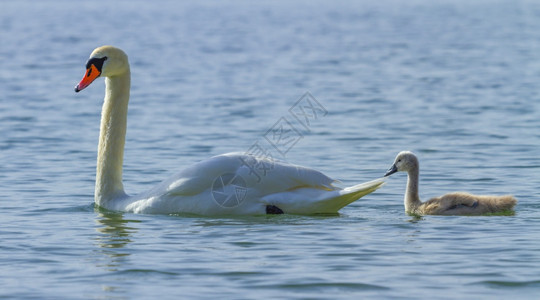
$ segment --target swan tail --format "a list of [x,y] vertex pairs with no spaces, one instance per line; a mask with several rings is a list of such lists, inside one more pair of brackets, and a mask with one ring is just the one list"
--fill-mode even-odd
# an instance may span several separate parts
[[349,187],[339,191],[340,195],[336,197],[329,199],[321,201],[321,206],[325,211],[332,212],[336,212],[342,208],[363,197],[375,191],[384,185],[385,183],[383,179],[375,180]]
[[307,188],[301,188],[283,193],[274,194],[263,198],[262,201],[267,205],[273,205],[281,209],[284,213],[293,214],[332,214],[336,213],[342,208],[348,205],[364,196],[369,194],[380,188],[385,183],[383,179],[378,179],[342,189],[337,189],[329,190],[311,187]]
[[495,213],[507,211],[512,210],[517,203],[517,199],[510,195],[503,196],[497,196],[489,197],[491,196],[486,196],[480,199],[479,200],[479,206],[482,206],[487,213]]
[[502,213],[513,210],[514,207],[518,201],[511,195],[499,196],[481,196],[458,192],[445,195],[440,199],[436,198],[427,202],[423,205],[424,214],[460,215],[480,215],[494,213]]

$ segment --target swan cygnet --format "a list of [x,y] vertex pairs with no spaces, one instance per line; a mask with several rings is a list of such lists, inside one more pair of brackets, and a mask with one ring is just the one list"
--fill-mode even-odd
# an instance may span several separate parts
[[83,78],[75,88],[75,92],[79,92],[87,87],[98,77],[105,77],[105,96],[102,109],[96,173],[94,200],[97,205],[106,209],[125,212],[162,214],[183,213],[202,215],[246,215],[290,213],[296,214],[336,213],[339,209],[380,188],[384,183],[383,178],[345,188],[340,188],[333,185],[336,181],[316,170],[286,163],[266,157],[261,157],[240,153],[230,153],[216,156],[195,164],[172,176],[148,191],[138,195],[128,196],[124,191],[122,180],[123,159],[127,122],[128,105],[130,93],[130,68],[127,55],[120,49],[110,46],[101,46],[92,52],[86,65],[86,72]]
[[417,215],[479,215],[493,213],[500,213],[512,210],[518,201],[513,196],[509,195],[499,196],[477,195],[461,192],[450,193],[439,197],[434,198],[422,203],[419,197],[418,189],[419,181],[419,163],[417,158],[412,152],[404,151],[399,153],[395,159],[394,163],[384,176],[388,176],[394,173],[403,171],[408,173],[408,180],[404,200],[405,210],[408,214]]

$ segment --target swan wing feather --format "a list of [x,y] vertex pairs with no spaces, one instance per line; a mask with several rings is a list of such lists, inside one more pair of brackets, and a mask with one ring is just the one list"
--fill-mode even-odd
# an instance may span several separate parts
[[299,166],[276,160],[237,153],[229,153],[216,156],[193,165],[187,168],[161,184],[166,186],[167,194],[177,196],[193,196],[204,192],[211,188],[217,180],[224,176],[241,178],[240,179],[247,189],[256,189],[259,195],[264,195],[287,191],[303,187],[308,187],[329,190],[337,189],[331,185],[335,181],[317,170]]

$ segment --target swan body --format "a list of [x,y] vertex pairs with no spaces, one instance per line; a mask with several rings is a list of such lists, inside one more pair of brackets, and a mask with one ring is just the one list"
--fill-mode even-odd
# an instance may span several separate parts
[[480,215],[488,213],[497,213],[512,210],[518,201],[513,196],[509,195],[499,196],[473,195],[468,193],[462,192],[449,193],[439,197],[433,198],[425,202],[421,202],[418,194],[419,174],[419,165],[417,157],[411,152],[407,151],[403,151],[398,154],[392,166],[385,175],[385,177],[397,172],[403,171],[408,173],[408,177],[407,186],[404,199],[405,211],[410,214],[417,215]]
[[[128,196],[124,191],[122,180],[122,169],[130,88],[130,70],[127,55],[120,49],[110,46],[102,46],[92,52],[86,66],[87,72],[75,89],[76,93],[90,85],[95,79],[101,76],[105,77],[106,91],[102,111],[96,172],[95,203],[106,209],[126,212],[164,214],[179,213],[189,213],[201,215],[252,215],[270,213],[308,214],[323,213],[335,213],[343,207],[376,190],[385,183],[380,179],[342,189],[333,185],[334,180],[315,170],[267,158],[238,153],[230,153],[216,156],[187,168],[140,195]],[[262,173],[255,170],[257,166],[266,166]]]

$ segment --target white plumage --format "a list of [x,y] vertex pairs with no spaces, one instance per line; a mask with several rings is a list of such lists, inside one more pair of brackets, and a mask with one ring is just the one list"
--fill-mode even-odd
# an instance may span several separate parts
[[[130,86],[130,70],[127,55],[120,49],[110,46],[102,46],[93,51],[87,64],[87,72],[75,89],[77,93],[89,85],[100,76],[106,77],[106,93],[102,111],[96,175],[95,200],[96,204],[107,209],[126,212],[163,214],[176,213],[190,213],[202,215],[244,215],[274,213],[307,214],[324,213],[334,213],[343,207],[381,187],[384,183],[382,179],[375,180],[343,189],[333,186],[334,180],[315,170],[274,160],[237,153],[223,154],[195,164],[187,168],[148,191],[137,196],[128,196],[124,191],[122,181],[122,169]],[[271,167],[260,174],[255,174],[252,167],[262,165]]]

